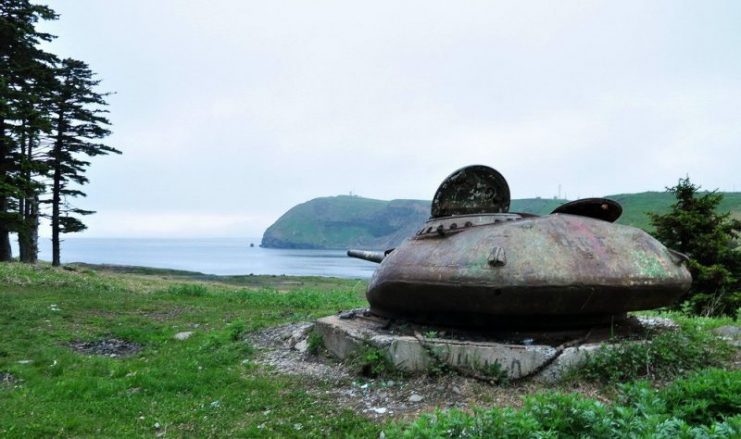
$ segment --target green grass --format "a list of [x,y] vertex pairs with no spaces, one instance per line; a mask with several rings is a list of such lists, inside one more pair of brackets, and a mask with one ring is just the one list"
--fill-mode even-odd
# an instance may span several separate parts
[[567,438],[575,437],[594,438],[735,438],[741,437],[741,371],[712,370],[703,371],[678,381],[661,390],[654,389],[645,382],[637,382],[621,386],[616,403],[608,404],[578,395],[555,392],[545,392],[528,398],[521,409],[479,409],[471,413],[455,410],[425,415],[410,424],[397,424],[388,428],[384,435],[388,438]]
[[[733,322],[729,319],[690,318],[671,314],[683,327],[682,340],[667,340],[652,363],[693,360],[692,365],[665,375],[657,382],[632,382],[642,374],[635,370],[616,379],[630,384],[594,384],[602,394],[612,395],[612,404],[572,393],[570,382],[533,395],[522,408],[478,408],[471,412],[444,411],[405,421],[373,422],[324,396],[329,384],[313,379],[279,375],[255,363],[256,351],[243,338],[251,332],[283,323],[307,320],[366,305],[364,281],[323,278],[294,278],[282,276],[248,276],[216,277],[193,273],[130,267],[75,266],[62,268],[0,263],[0,373],[14,376],[13,382],[0,382],[0,437],[150,437],[166,431],[165,437],[376,437],[383,431],[386,437],[665,437],[735,437],[741,435],[739,372],[706,368],[721,359],[714,350],[697,351],[697,343],[707,343],[707,330]],[[103,338],[122,339],[142,346],[138,353],[122,359],[76,353],[69,344]],[[369,364],[370,374],[385,373],[383,360],[370,351],[357,365]],[[612,371],[639,356],[611,356],[602,365]],[[172,337],[183,330],[194,334],[181,342]],[[678,347],[674,359],[662,357],[673,344]],[[313,349],[319,350],[322,342],[314,337]],[[700,368],[688,377],[689,370]]]
[[[0,264],[0,371],[12,373],[18,382],[0,387],[0,436],[150,436],[166,429],[168,436],[237,436],[268,435],[314,437],[377,434],[378,426],[307,391],[308,387],[301,379],[270,375],[252,365],[253,349],[241,339],[243,334],[264,327],[292,321],[305,320],[362,305],[365,285],[356,281],[331,280],[334,290],[320,290],[296,285],[286,292],[271,288],[254,289],[229,285],[97,272],[90,269],[74,271],[58,270],[44,265],[36,268],[15,264]],[[144,347],[137,355],[125,358],[80,355],[69,348],[69,342],[114,337],[137,343]],[[173,334],[186,330],[195,332],[187,341],[173,340]]]

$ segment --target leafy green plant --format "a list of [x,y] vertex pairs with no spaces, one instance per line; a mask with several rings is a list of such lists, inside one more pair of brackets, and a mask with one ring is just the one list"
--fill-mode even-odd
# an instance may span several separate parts
[[203,296],[208,293],[208,289],[205,285],[198,284],[192,283],[194,284],[182,284],[170,286],[166,291],[170,294],[182,296],[197,297]]
[[394,376],[399,374],[399,371],[381,349],[366,343],[358,349],[352,355],[349,363],[358,374],[367,377]]
[[505,384],[509,382],[509,376],[506,369],[502,367],[498,361],[489,364],[483,368],[483,372],[486,376],[491,378],[494,383],[499,384]]
[[[645,381],[621,386],[618,401],[608,404],[578,395],[555,392],[544,392],[527,398],[522,409],[502,408],[476,409],[471,413],[453,410],[424,415],[412,423],[399,423],[389,426],[384,432],[386,438],[548,438],[571,437],[597,438],[635,437],[668,438],[735,438],[741,436],[741,417],[738,405],[738,372],[715,371],[702,372],[679,381],[665,390],[653,390]],[[714,408],[699,416],[697,411],[684,409],[679,401],[700,396],[703,407]],[[719,389],[719,393],[697,391],[706,387]]]
[[307,350],[310,354],[314,355],[318,354],[320,350],[324,347],[324,343],[323,338],[320,333],[316,331],[312,331],[309,335],[307,341]]
[[660,395],[666,402],[667,409],[675,416],[693,423],[708,423],[721,420],[729,414],[741,413],[741,370],[727,371],[716,369],[707,369],[688,378],[678,380],[660,391]]
[[233,341],[238,341],[242,339],[246,329],[245,323],[242,321],[236,321],[231,323],[227,326],[227,330],[229,335],[229,338]]
[[703,368],[723,365],[732,355],[733,350],[727,343],[710,334],[689,325],[679,330],[662,332],[643,340],[631,340],[605,346],[590,355],[585,363],[573,371],[567,379],[584,379],[606,383],[618,383],[643,378],[666,379],[685,374],[691,371]]

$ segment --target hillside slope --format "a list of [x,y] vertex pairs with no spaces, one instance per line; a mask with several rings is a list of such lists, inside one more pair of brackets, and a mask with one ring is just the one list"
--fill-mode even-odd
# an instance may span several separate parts
[[[372,249],[384,249],[394,247],[405,238],[411,236],[428,219],[430,212],[430,202],[422,200],[395,200],[387,201],[351,196],[337,196],[317,198],[293,207],[268,228],[263,236],[261,246],[269,248],[327,249],[361,248]],[[534,198],[534,199],[513,200],[511,210],[537,214],[546,214],[565,201],[559,200]]]
[[[420,225],[429,218],[430,202],[422,200],[397,200],[387,201],[351,196],[320,197],[298,205],[289,210],[267,229],[262,239],[262,246],[270,248],[333,249],[359,248],[364,249],[385,249],[395,247],[405,238],[413,235]],[[617,222],[650,230],[650,222],[647,212],[665,213],[674,201],[673,195],[665,192],[644,192],[633,194],[621,194],[606,196],[619,202],[623,207],[623,215]],[[566,200],[531,198],[512,200],[510,211],[546,215]],[[741,218],[741,192],[724,193],[724,199],[720,207],[721,211],[731,211],[735,217]]]

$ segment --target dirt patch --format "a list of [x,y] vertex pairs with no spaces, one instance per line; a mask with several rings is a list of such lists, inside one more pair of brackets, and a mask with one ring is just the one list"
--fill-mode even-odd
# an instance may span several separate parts
[[[337,408],[348,408],[372,419],[383,420],[391,418],[414,418],[423,412],[430,412],[436,409],[456,408],[466,410],[476,406],[519,407],[527,396],[552,387],[528,381],[498,386],[451,373],[437,376],[404,376],[389,378],[365,378],[357,375],[348,364],[336,360],[325,353],[314,355],[308,353],[305,344],[313,325],[309,323],[297,323],[267,329],[251,335],[247,340],[259,350],[255,362],[269,367],[269,373],[287,374],[306,378],[309,393],[313,394],[319,399],[332,401]],[[568,389],[569,390],[607,401],[597,388],[586,386]]]
[[12,374],[8,372],[0,372],[0,385],[11,385],[13,384],[17,381],[16,377]]
[[253,346],[259,349],[258,363],[272,367],[275,371],[287,374],[306,376],[332,382],[349,379],[350,375],[344,365],[324,356],[314,355],[309,354],[301,343],[305,343],[313,323],[296,323],[270,328],[253,334],[247,339]]
[[125,357],[130,356],[140,351],[141,347],[139,344],[114,338],[102,339],[85,342],[81,341],[70,343],[70,347],[77,352],[89,355],[102,355],[110,357]]

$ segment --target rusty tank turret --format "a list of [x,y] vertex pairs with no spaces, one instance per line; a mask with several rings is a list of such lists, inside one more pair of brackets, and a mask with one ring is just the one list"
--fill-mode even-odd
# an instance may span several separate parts
[[394,249],[381,252],[350,250],[347,255],[381,263],[370,280],[367,295],[371,313],[388,318],[445,326],[486,328],[509,327],[573,327],[607,322],[630,311],[649,309],[670,305],[688,290],[692,279],[685,266],[686,256],[668,249],[641,229],[614,223],[623,211],[618,202],[601,198],[584,199],[564,204],[546,216],[509,212],[510,192],[506,181],[499,172],[486,166],[476,165],[457,170],[443,181],[433,198],[430,219],[411,237]]

